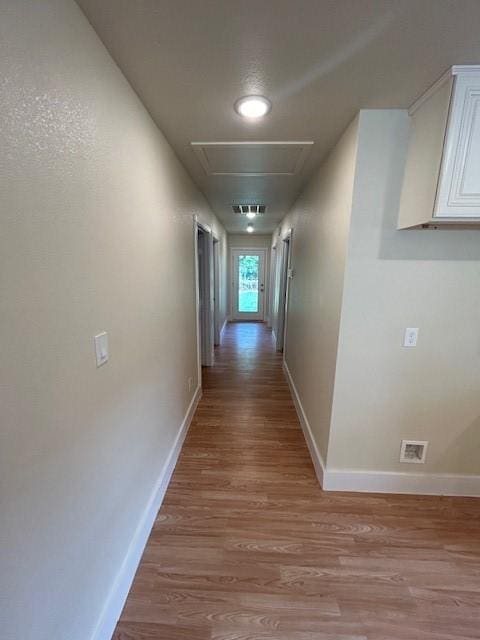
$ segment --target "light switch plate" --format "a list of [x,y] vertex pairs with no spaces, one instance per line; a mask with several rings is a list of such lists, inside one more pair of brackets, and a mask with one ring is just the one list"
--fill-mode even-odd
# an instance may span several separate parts
[[417,346],[419,328],[406,328],[405,330],[403,346],[411,348]]
[[108,336],[106,332],[102,332],[94,337],[95,348],[96,358],[96,364],[98,368],[108,361],[109,354],[108,353]]

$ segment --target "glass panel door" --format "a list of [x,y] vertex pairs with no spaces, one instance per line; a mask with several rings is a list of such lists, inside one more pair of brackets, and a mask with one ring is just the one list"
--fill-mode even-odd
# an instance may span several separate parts
[[238,309],[240,313],[258,313],[259,301],[259,265],[260,259],[258,255],[240,255],[238,259],[239,261],[239,275],[238,298]]
[[238,320],[263,320],[264,300],[264,278],[265,250],[256,250],[236,249],[232,251],[232,271],[233,275],[232,284],[232,318]]

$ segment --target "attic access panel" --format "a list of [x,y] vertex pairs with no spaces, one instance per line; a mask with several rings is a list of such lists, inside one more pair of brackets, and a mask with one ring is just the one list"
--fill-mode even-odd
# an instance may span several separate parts
[[298,141],[294,142],[192,142],[191,145],[207,175],[240,176],[255,176],[294,175],[299,173],[303,167],[313,141]]

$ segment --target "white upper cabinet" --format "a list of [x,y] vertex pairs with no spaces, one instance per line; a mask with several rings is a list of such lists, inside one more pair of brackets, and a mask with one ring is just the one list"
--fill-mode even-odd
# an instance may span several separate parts
[[440,217],[458,217],[462,218],[480,217],[480,69],[475,72],[458,73],[455,79],[453,96],[441,171],[436,205],[434,215]]
[[457,66],[444,76],[410,108],[411,130],[399,214],[399,228],[446,225],[480,226],[480,66]]

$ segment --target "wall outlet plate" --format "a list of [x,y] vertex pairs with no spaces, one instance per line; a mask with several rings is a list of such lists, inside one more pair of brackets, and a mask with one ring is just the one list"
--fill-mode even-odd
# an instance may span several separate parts
[[402,440],[400,455],[400,462],[407,463],[425,463],[428,441]]
[[412,348],[417,346],[418,337],[419,329],[417,328],[412,328],[410,327],[405,329],[404,337],[403,346],[408,348]]

